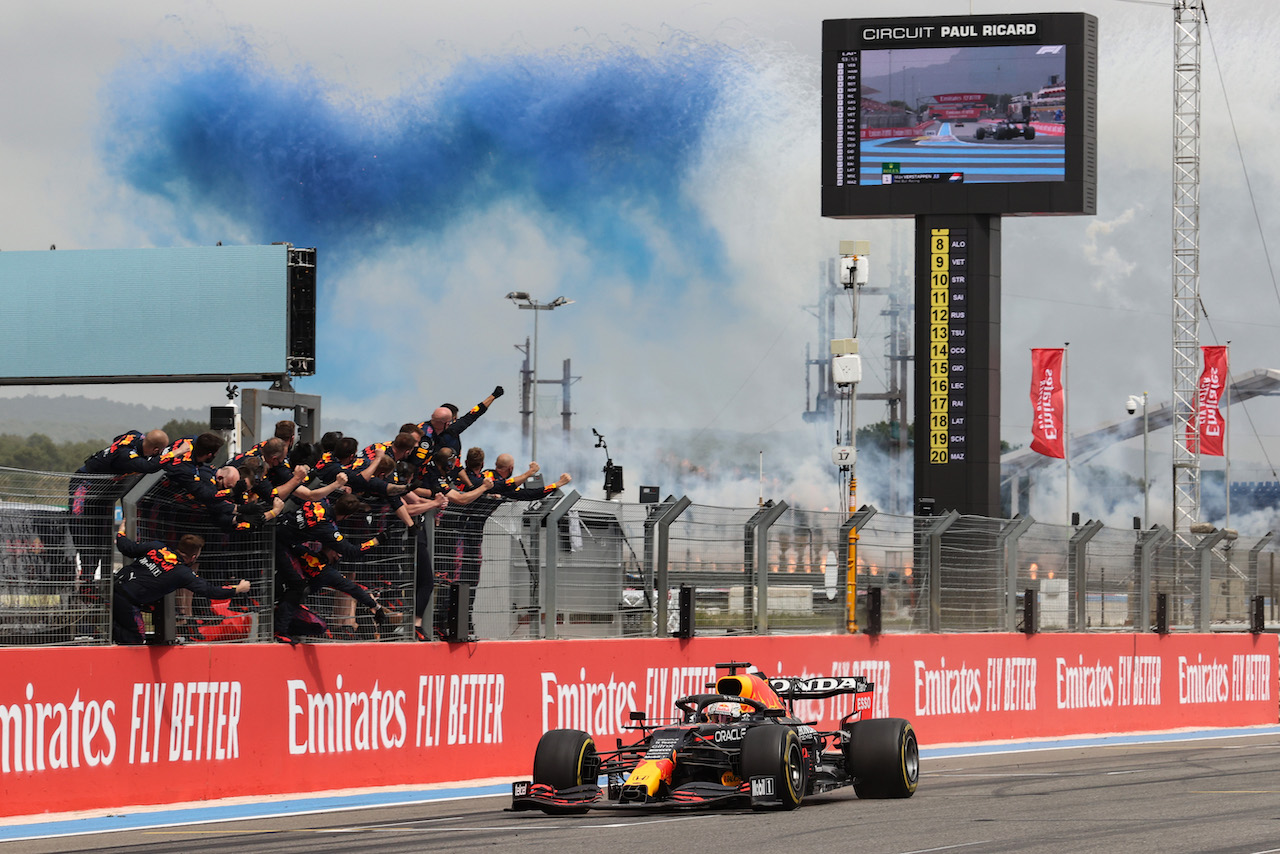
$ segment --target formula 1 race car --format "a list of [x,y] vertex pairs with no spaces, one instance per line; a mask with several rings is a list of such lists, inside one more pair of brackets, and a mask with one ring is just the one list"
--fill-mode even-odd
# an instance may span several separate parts
[[997,140],[1007,140],[1022,137],[1028,140],[1034,139],[1036,134],[1035,128],[1030,124],[1016,122],[1006,119],[998,122],[991,126],[979,126],[975,133],[975,139],[982,140],[988,135]]
[[[513,783],[512,810],[538,809],[549,814],[583,813],[592,808],[689,807],[711,806],[795,809],[806,795],[852,785],[859,798],[909,798],[916,791],[919,772],[917,735],[907,720],[893,718],[863,719],[871,707],[874,685],[862,677],[769,678],[746,670],[751,664],[732,662],[715,665],[721,671],[710,693],[689,695],[674,701],[678,719],[660,723],[647,723],[643,712],[630,713],[638,739],[630,745],[600,751],[589,733],[570,729],[551,730],[540,738],[534,755],[532,780]],[[823,732],[792,716],[793,701],[825,698],[853,693],[855,710],[841,719],[839,729]],[[608,783],[603,790],[598,782],[602,775]]]

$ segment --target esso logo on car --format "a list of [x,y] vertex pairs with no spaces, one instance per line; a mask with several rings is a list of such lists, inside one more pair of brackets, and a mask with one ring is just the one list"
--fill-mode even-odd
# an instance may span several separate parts
[[714,734],[714,742],[719,742],[740,741],[746,732],[747,727],[732,727],[718,730]]
[[873,698],[870,694],[857,695],[855,702],[855,710],[859,712],[868,711],[872,708]]

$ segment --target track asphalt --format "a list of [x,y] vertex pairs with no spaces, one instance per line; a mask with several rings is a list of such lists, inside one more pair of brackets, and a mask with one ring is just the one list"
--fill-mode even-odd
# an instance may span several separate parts
[[[373,790],[352,794],[319,794],[268,796],[264,799],[223,801],[170,807],[125,807],[116,811],[53,817],[32,816],[0,819],[0,842],[40,839],[118,831],[150,829],[261,818],[278,817],[474,798],[510,795],[510,782],[487,782],[474,784],[462,783],[430,788]],[[1051,739],[920,748],[922,760],[1089,747],[1184,742],[1208,739],[1280,734],[1280,725]]]

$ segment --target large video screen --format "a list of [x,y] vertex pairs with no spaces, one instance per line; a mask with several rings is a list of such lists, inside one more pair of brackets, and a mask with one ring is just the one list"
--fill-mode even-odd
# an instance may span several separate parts
[[1096,19],[1084,14],[1046,15],[856,20],[824,22],[823,92],[823,216],[850,218],[965,213],[1004,214],[1091,214],[1096,204]]
[[[251,380],[314,373],[315,250],[276,245],[193,247],[114,250],[0,251],[0,290],[5,296],[5,311],[0,314],[0,385],[158,381]],[[310,357],[303,363],[296,358],[299,353]]]

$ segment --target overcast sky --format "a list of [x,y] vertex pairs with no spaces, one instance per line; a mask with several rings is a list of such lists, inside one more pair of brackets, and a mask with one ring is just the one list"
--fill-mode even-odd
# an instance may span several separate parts
[[[1148,390],[1154,403],[1170,399],[1172,10],[1118,0],[1083,2],[796,2],[651,0],[645,3],[239,2],[17,2],[0,3],[0,250],[110,248],[286,241],[320,248],[321,326],[318,376],[299,380],[297,390],[324,395],[325,415],[381,423],[423,418],[439,400],[473,403],[498,382],[515,392],[522,344],[534,313],[516,311],[502,295],[524,289],[546,302],[562,294],[576,303],[540,317],[540,361],[545,378],[573,359],[575,424],[611,432],[660,427],[751,436],[803,428],[805,342],[821,347],[811,314],[822,265],[843,238],[872,240],[873,285],[906,271],[911,222],[831,222],[819,217],[818,61],[823,18],[1081,10],[1100,18],[1098,215],[1003,220],[1003,436],[1015,445],[1029,442],[1029,348],[1070,343],[1070,425],[1075,431],[1123,416],[1126,396]],[[1221,0],[1211,5],[1203,63],[1202,344],[1230,343],[1235,374],[1277,365],[1280,301],[1266,255],[1280,218],[1280,161],[1275,156],[1278,9],[1248,0]],[[1232,417],[1231,449],[1240,466],[1280,462],[1275,402],[1260,400]],[[51,389],[195,407],[222,402],[220,386]],[[861,330],[867,361],[863,391],[883,390],[882,321],[873,302]],[[479,121],[506,134],[503,162],[469,161],[465,135]],[[798,468],[786,455],[822,460],[830,443],[816,435],[811,448],[764,449],[775,468]],[[184,133],[230,103],[234,126],[193,142]],[[158,346],[202,346],[199,338],[147,329],[141,306],[138,326],[118,333],[154,335]],[[314,171],[315,184],[295,191],[275,183],[302,156]],[[373,165],[380,155],[378,183],[364,185],[332,163]],[[884,419],[881,404],[863,403],[860,422]],[[620,145],[634,155],[624,162],[597,156]],[[514,393],[498,417],[516,418]],[[1168,458],[1168,430],[1152,442]]]

